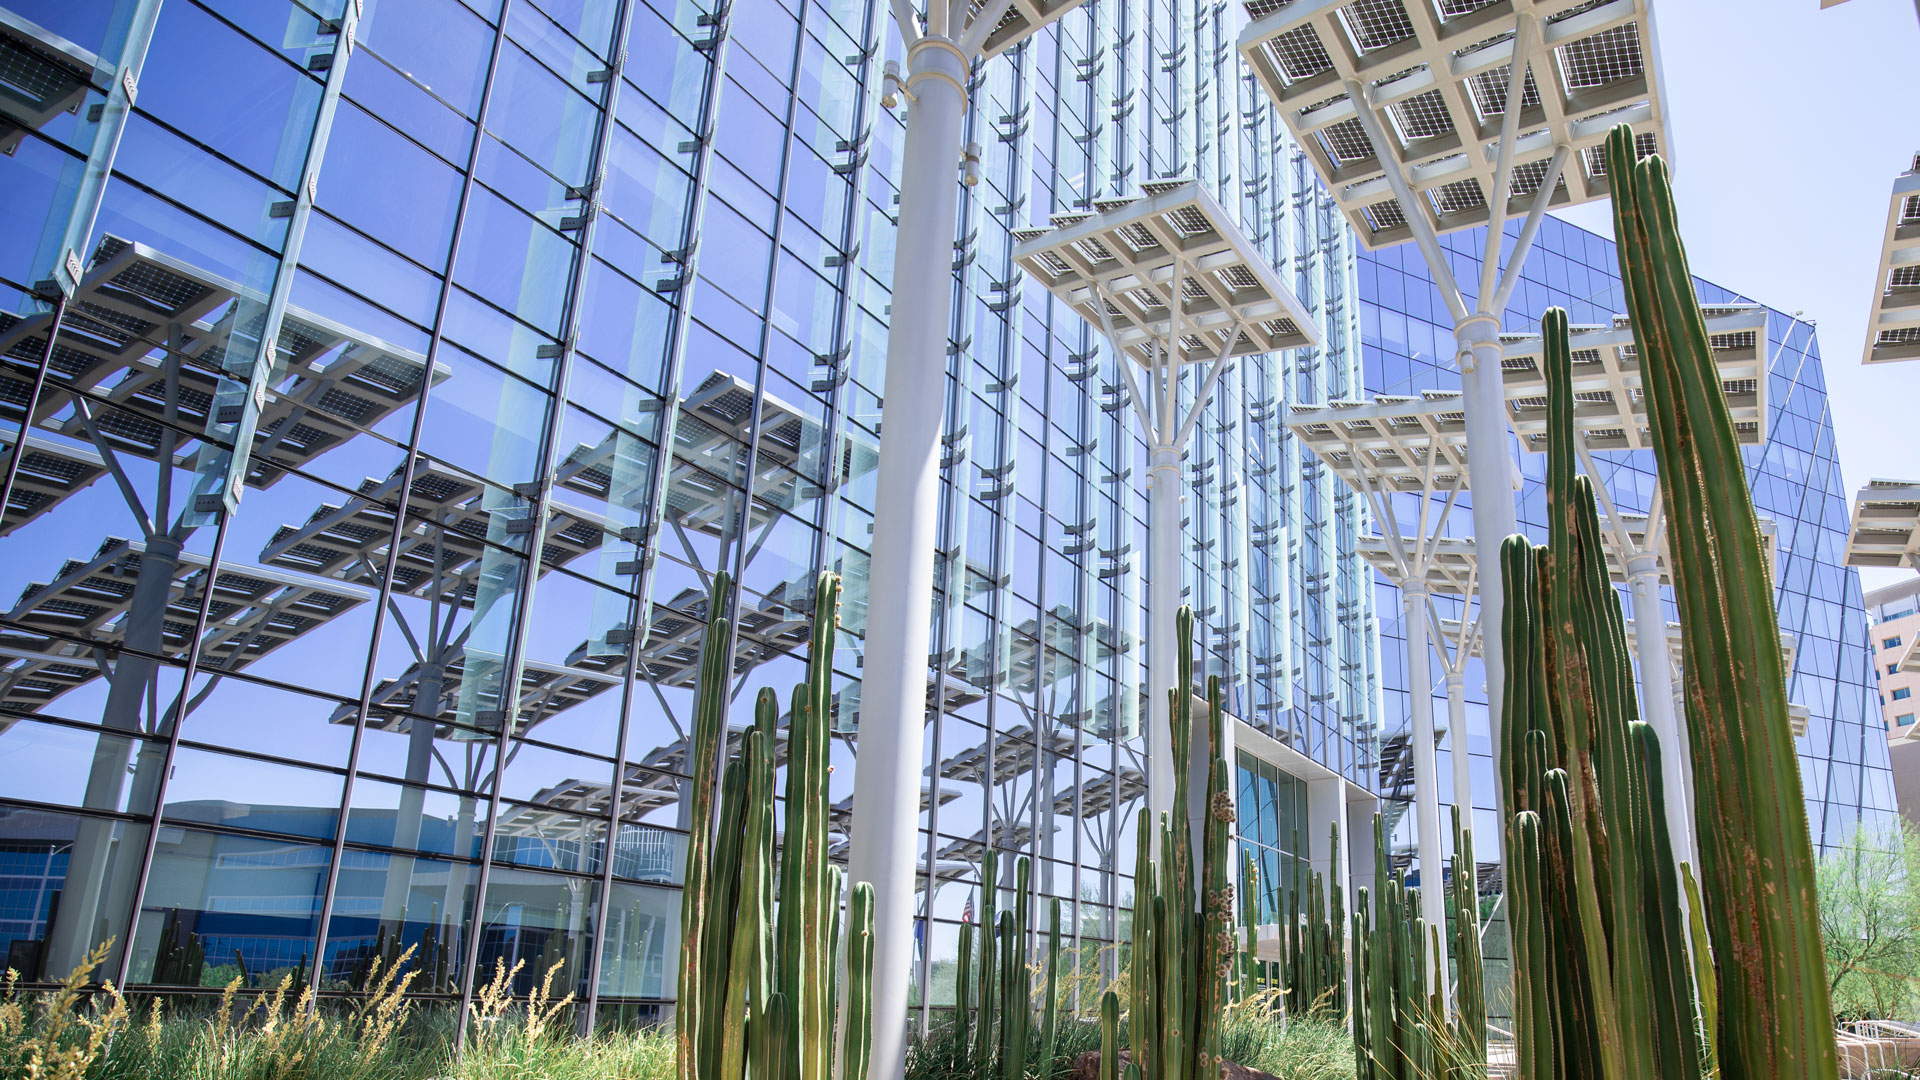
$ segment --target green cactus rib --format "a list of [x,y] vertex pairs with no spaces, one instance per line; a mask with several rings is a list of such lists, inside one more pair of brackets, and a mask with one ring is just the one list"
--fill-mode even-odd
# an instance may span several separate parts
[[874,914],[875,894],[871,883],[861,882],[854,887],[849,903],[848,964],[848,1015],[843,1020],[847,1027],[844,1080],[865,1080],[869,1073],[873,999],[872,984],[875,943]]
[[1799,786],[1769,575],[1740,454],[1679,233],[1666,165],[1658,156],[1637,161],[1631,129],[1623,125],[1610,134],[1607,149],[1623,283],[1641,365],[1670,535],[1672,575],[1683,627],[1685,689],[1706,921],[1718,969],[1739,992],[1719,995],[1716,1050],[1719,1068],[1728,1080],[1768,1077],[1834,1077],[1838,1064],[1814,887],[1813,858]]

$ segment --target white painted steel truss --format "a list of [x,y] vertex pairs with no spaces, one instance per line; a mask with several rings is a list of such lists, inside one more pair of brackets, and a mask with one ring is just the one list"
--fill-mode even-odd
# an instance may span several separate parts
[[1363,493],[1376,485],[1389,493],[1425,493],[1465,487],[1469,479],[1466,425],[1459,392],[1427,391],[1418,396],[1380,396],[1371,401],[1339,400],[1321,404],[1292,404],[1289,425],[1296,437],[1346,484]]
[[[1437,233],[1487,224],[1498,200],[1523,212],[1544,186],[1554,207],[1577,204],[1610,193],[1602,145],[1610,128],[1623,121],[1635,125],[1641,155],[1668,151],[1647,0],[1246,0],[1253,22],[1240,36],[1240,51],[1358,233],[1369,246],[1392,245],[1413,236],[1408,214],[1417,214]],[[1399,197],[1355,103],[1363,95],[1414,200]],[[1520,109],[1511,121],[1508,115],[1516,54],[1525,57]],[[1503,139],[1513,139],[1510,170],[1501,168]]]
[[1882,247],[1875,280],[1876,285],[1867,332],[1863,363],[1876,363],[1920,358],[1920,153],[1916,154],[1910,169],[1896,178],[1891,194]]
[[[1653,447],[1640,363],[1629,318],[1616,315],[1609,326],[1577,326],[1570,333],[1576,430],[1584,451],[1648,450]],[[1711,346],[1739,444],[1760,446],[1767,437],[1767,310],[1756,305],[1703,306]],[[1509,422],[1527,451],[1546,451],[1547,388],[1542,362],[1542,337],[1537,333],[1502,333],[1502,378],[1506,395]]]

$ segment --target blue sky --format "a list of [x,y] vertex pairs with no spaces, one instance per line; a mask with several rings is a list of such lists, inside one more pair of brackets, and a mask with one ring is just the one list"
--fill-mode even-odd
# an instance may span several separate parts
[[[1681,222],[1694,272],[1784,311],[1800,311],[1817,324],[1848,495],[1873,477],[1920,480],[1920,361],[1866,367],[1860,362],[1891,185],[1920,149],[1920,113],[1913,109],[1915,71],[1920,69],[1920,19],[1911,0],[1852,0],[1822,11],[1817,0],[1666,0],[1655,4]],[[1612,235],[1609,203],[1599,202],[1558,215],[1601,234]],[[1862,571],[1868,589],[1900,579],[1902,571]]]

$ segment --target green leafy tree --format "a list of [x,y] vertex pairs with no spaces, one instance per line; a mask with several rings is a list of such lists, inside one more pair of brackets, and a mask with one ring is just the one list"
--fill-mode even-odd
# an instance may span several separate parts
[[1830,990],[1836,1014],[1843,1017],[1914,1018],[1920,1015],[1920,834],[1903,820],[1894,828],[1857,830],[1846,843],[1828,852],[1818,863],[1816,876]]

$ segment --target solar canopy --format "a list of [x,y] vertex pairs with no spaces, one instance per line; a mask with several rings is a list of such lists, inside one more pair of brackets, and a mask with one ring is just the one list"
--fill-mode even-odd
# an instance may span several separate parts
[[1110,329],[1116,347],[1147,368],[1159,366],[1157,350],[1171,332],[1178,334],[1178,363],[1209,363],[1222,355],[1244,355],[1318,344],[1321,331],[1264,257],[1198,181],[1145,183],[1138,197],[1095,200],[1096,212],[1056,214],[1051,228],[1016,230],[1013,259],[1091,325]]
[[1467,431],[1457,391],[1428,391],[1419,396],[1382,396],[1370,401],[1343,401],[1291,406],[1289,424],[1294,436],[1350,486],[1362,491],[1375,486],[1389,493],[1424,493],[1468,486]]
[[[1476,559],[1474,543],[1471,538],[1439,537],[1428,539],[1425,559],[1427,570],[1425,577],[1430,590],[1440,594],[1463,596],[1469,595],[1475,576]],[[1369,535],[1358,538],[1356,551],[1379,572],[1397,583],[1403,578],[1402,560],[1385,536]],[[1413,551],[1419,545],[1416,537],[1402,537],[1404,550]]]
[[1857,493],[1846,551],[1846,564],[1852,567],[1920,568],[1920,482],[1874,479]]
[[1915,155],[1911,168],[1896,179],[1891,194],[1863,360],[1872,363],[1920,358],[1920,154]]
[[[22,525],[48,512],[107,473],[105,461],[91,445],[73,444],[30,430],[13,491],[0,522],[0,536],[8,535]],[[0,434],[0,454],[10,454],[17,442],[17,430]]]
[[[34,712],[64,693],[105,673],[98,651],[122,640],[146,546],[142,542],[108,537],[91,557],[67,559],[52,580],[29,584],[6,617],[10,628],[0,638],[0,704],[19,711]],[[208,673],[233,672],[377,596],[375,590],[287,570],[226,561],[212,582],[214,591],[201,650],[201,669]],[[161,651],[169,657],[185,657],[208,579],[206,556],[182,551],[174,569],[167,600]]]
[[[1641,369],[1630,321],[1623,314],[1604,327],[1573,327],[1571,335],[1575,428],[1588,451],[1652,450],[1653,446]],[[1756,305],[1704,306],[1710,341],[1738,443],[1757,446],[1765,441],[1767,413],[1767,310]],[[1527,451],[1546,452],[1547,395],[1540,334],[1503,334],[1502,374],[1510,423]]]
[[[1573,156],[1550,195],[1550,206],[1567,206],[1609,194],[1603,144],[1611,127],[1625,121],[1635,127],[1640,155],[1668,151],[1648,0],[1246,0],[1252,20],[1238,41],[1241,53],[1361,238],[1370,246],[1392,245],[1412,237],[1407,214],[1416,213],[1440,233],[1489,223],[1518,26],[1524,12],[1539,17],[1528,30],[1527,68],[1507,193],[1509,206],[1523,214],[1549,172],[1558,144],[1569,146]],[[1397,201],[1348,90],[1349,84],[1361,86],[1417,202],[1409,209]]]
[[97,55],[6,10],[0,10],[0,133],[0,154],[13,155],[28,130],[39,130],[64,113],[76,110],[84,102],[91,82],[97,77],[100,84],[106,86],[115,73]]
[[992,17],[992,9],[998,8],[1000,12],[991,29],[984,36],[978,59],[988,59],[1018,44],[1031,34],[1082,4],[1084,0],[976,0],[954,0],[954,7],[964,6],[969,34],[974,33],[974,23],[982,17]]
[[[182,434],[178,441],[190,447],[207,428],[229,349],[247,348],[259,330],[261,296],[150,247],[109,235],[102,239],[66,312],[51,360],[50,379],[34,409],[31,426],[50,428],[74,439],[91,440],[83,420],[72,406],[70,388],[118,407],[112,411],[96,409],[102,434],[116,450],[152,459],[159,454],[169,407]],[[296,307],[287,309],[277,342],[278,377],[270,383],[257,427],[246,483],[261,489],[369,428],[419,396],[425,358]],[[50,312],[24,317],[0,313],[0,407],[17,416],[25,407],[45,344]],[[179,358],[177,392],[168,393],[168,348]],[[213,449],[203,444],[177,463],[195,469]],[[449,369],[436,365],[435,382],[448,377]]]

